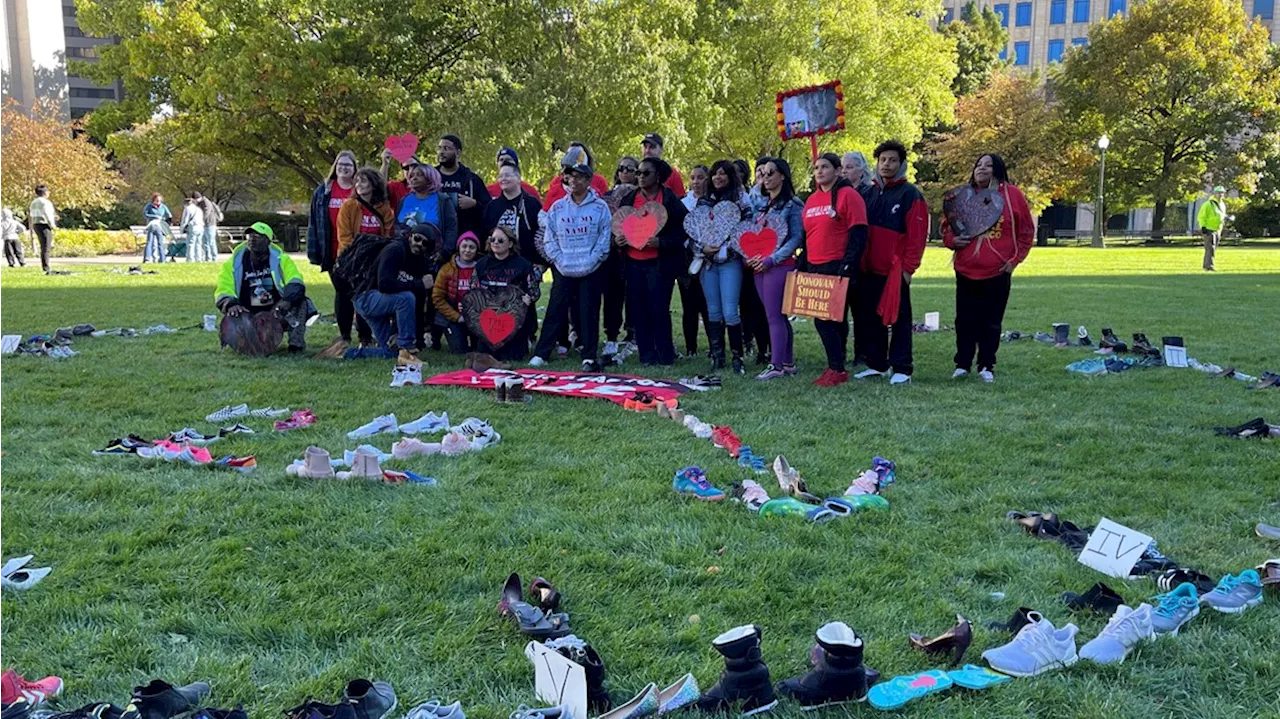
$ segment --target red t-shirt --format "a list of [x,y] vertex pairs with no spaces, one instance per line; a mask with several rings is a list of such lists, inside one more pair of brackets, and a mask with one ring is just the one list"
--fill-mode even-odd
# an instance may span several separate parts
[[[657,247],[647,247],[640,249],[636,249],[627,244],[625,249],[628,257],[637,260],[651,260],[656,259],[659,255],[659,251]],[[645,199],[643,191],[636,191],[634,199],[633,206],[639,208],[650,202],[656,202],[661,205],[662,199],[661,193],[656,200]]]
[[468,294],[472,287],[473,276],[476,269],[474,263],[471,267],[463,268],[461,267],[457,268],[457,274],[455,278],[456,296],[457,301],[460,302]]
[[361,215],[360,233],[367,234],[384,235],[384,228],[382,218],[378,215],[369,211],[363,204],[360,205]]
[[664,184],[674,192],[677,198],[682,198],[686,195],[686,191],[682,176],[679,170],[672,166],[672,173]]
[[337,256],[338,246],[337,234],[338,214],[343,202],[354,192],[354,187],[345,189],[343,188],[335,181],[331,187],[330,192],[330,199],[328,207],[328,211],[330,223],[332,230],[329,239],[331,245],[333,256]]
[[[551,180],[546,197],[543,201],[543,211],[549,211],[552,204],[556,201],[566,196],[567,193],[563,184],[563,177],[557,176]],[[596,172],[591,179],[590,187],[596,191],[598,195],[602,196],[609,191],[608,182],[604,176]]]
[[810,264],[816,265],[838,260],[844,257],[848,242],[848,231],[852,226],[867,225],[867,218],[865,204],[858,192],[850,187],[842,187],[838,192],[835,211],[832,210],[830,192],[816,191],[810,196],[805,204],[803,220],[807,258]]
[[[521,185],[523,191],[531,195],[541,203],[541,194],[537,188],[522,180]],[[485,187],[492,199],[496,199],[502,192],[500,185],[496,181]]]

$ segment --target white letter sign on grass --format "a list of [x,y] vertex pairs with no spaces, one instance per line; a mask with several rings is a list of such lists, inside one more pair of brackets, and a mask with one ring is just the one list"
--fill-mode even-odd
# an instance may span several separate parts
[[549,706],[567,705],[574,719],[587,719],[587,684],[583,667],[537,641],[530,641],[525,648],[526,655],[535,667],[535,688],[537,696]]
[[1102,518],[1090,536],[1088,542],[1078,558],[1079,562],[1112,577],[1127,578],[1135,563],[1140,559],[1153,539],[1149,536],[1118,524],[1106,518]]

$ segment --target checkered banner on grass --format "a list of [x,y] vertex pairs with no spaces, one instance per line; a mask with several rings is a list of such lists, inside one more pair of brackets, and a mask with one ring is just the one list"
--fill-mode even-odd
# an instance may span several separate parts
[[674,381],[612,374],[541,371],[534,369],[504,370],[491,369],[484,372],[462,370],[436,375],[424,381],[424,385],[450,385],[471,387],[486,390],[494,390],[494,379],[518,376],[524,380],[526,391],[575,397],[605,399],[621,405],[638,390],[650,393],[660,402],[677,397],[687,391],[686,387]]

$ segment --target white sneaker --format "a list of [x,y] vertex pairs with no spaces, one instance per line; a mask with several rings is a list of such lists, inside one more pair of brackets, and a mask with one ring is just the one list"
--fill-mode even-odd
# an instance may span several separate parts
[[352,439],[356,439],[373,436],[380,433],[396,432],[398,425],[397,420],[394,414],[388,414],[376,418],[367,424],[352,431],[347,434],[348,438]]
[[546,360],[540,357],[535,355],[529,360],[528,365],[531,367],[542,367],[546,365]]
[[989,369],[984,369],[979,372],[979,376],[983,382],[988,383],[994,383],[994,376],[993,372]]
[[854,379],[863,379],[883,376],[888,373],[868,368],[854,375]]
[[235,406],[227,406],[206,416],[206,421],[217,424],[221,424],[226,422],[231,419],[248,415],[249,413],[249,408],[247,404],[242,404]]
[[911,377],[912,376],[900,373],[894,373],[889,380],[889,385],[896,385],[907,384],[911,382]]
[[699,421],[692,430],[695,436],[701,439],[710,439],[713,432],[713,427],[708,423]]
[[557,356],[561,358],[567,357],[569,353],[569,348],[561,345],[557,345],[556,350]]
[[954,370],[952,375],[952,379],[956,379],[964,377],[968,375],[969,371],[962,368],[958,368]]
[[[412,380],[412,373],[413,367],[408,365],[398,365],[393,367],[393,377],[390,384],[391,387],[402,387],[411,384],[415,384]],[[418,376],[420,380],[420,370]]]
[[432,412],[428,412],[418,419],[412,422],[403,424],[399,426],[399,432],[406,434],[435,433],[446,431],[449,427],[449,421],[447,412],[442,412],[439,416]]
[[613,341],[607,341],[604,345],[603,350],[603,354],[612,356],[617,354],[619,350],[617,342]]
[[279,409],[271,406],[264,408],[251,410],[248,414],[254,417],[267,418],[271,418],[283,416],[290,414],[291,409],[287,408]]
[[984,651],[982,656],[992,668],[1001,673],[1016,677],[1029,677],[1073,665],[1078,659],[1074,638],[1079,629],[1072,623],[1058,630],[1038,612],[1030,612],[1029,617],[1032,621],[1021,629],[1015,638],[1006,645]]
[[1082,647],[1079,652],[1079,657],[1103,664],[1123,662],[1129,651],[1143,641],[1153,641],[1155,637],[1152,625],[1152,607],[1144,602],[1135,610],[1123,605],[1118,608],[1100,634]]

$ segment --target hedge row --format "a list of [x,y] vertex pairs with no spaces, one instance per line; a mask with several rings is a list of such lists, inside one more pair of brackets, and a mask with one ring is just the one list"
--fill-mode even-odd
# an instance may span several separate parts
[[134,253],[138,251],[138,241],[130,231],[56,229],[54,233],[54,241],[52,251],[53,257],[89,257],[102,255]]

